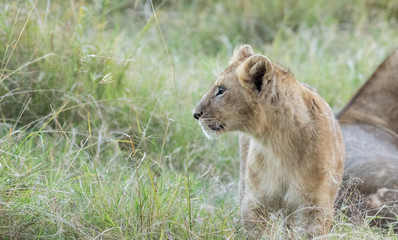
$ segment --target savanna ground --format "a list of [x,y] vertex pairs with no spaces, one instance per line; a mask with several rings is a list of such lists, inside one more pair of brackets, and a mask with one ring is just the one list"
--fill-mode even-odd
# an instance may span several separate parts
[[[236,134],[230,133],[214,141],[206,140],[191,113],[194,106],[213,81],[215,75],[226,66],[235,46],[240,43],[248,43],[274,61],[290,69],[298,80],[314,86],[333,108],[335,112],[339,111],[380,62],[398,45],[398,2],[391,0],[316,1],[312,0],[226,1],[160,1],[128,0],[71,0],[67,1],[25,0],[0,0],[0,239],[243,239],[246,235],[240,224],[237,191],[239,165]],[[331,239],[397,239],[393,233],[371,228],[365,223],[356,226],[343,219],[336,221],[330,235]]]

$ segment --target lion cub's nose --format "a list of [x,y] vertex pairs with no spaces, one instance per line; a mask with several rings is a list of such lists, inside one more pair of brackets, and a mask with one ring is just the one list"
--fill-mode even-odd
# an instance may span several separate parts
[[202,110],[200,113],[194,113],[193,116],[195,119],[199,120],[199,119],[203,114]]

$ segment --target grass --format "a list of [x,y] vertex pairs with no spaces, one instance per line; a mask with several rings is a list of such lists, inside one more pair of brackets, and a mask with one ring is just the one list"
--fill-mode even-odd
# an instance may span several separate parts
[[[240,224],[237,191],[239,162],[236,137],[233,132],[215,141],[207,141],[191,115],[193,107],[210,85],[216,74],[226,67],[235,45],[243,42],[252,44],[254,48],[292,71],[298,80],[313,85],[337,113],[384,58],[396,47],[398,8],[394,1],[306,1],[275,0],[253,3],[245,1],[154,1],[154,8],[149,1],[110,1],[106,0],[78,1],[17,0],[0,2],[0,156],[0,239],[243,239],[246,235]],[[395,239],[394,234],[371,228],[366,224],[354,225],[344,220],[337,220],[330,235],[332,239]]]

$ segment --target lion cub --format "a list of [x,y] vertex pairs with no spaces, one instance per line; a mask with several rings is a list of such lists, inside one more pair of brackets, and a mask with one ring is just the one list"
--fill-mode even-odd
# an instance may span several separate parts
[[311,236],[321,235],[329,232],[333,216],[333,205],[342,178],[345,155],[343,138],[338,124],[328,104],[309,86],[299,83],[291,73],[280,68],[263,55],[255,54],[249,45],[244,45],[236,50],[228,68],[218,76],[214,84],[195,108],[193,114],[209,139],[229,131],[239,131],[240,154],[241,159],[240,176],[241,216],[245,228],[256,235],[265,230],[268,213],[283,212],[289,226],[295,226],[305,230]]

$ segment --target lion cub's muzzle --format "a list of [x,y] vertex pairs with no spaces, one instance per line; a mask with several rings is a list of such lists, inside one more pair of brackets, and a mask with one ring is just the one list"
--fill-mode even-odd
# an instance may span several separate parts
[[199,120],[199,123],[206,128],[213,131],[220,131],[224,130],[224,125],[218,121],[217,120],[216,118],[208,117],[202,117],[203,115],[203,111],[197,112],[194,111],[193,116],[195,119]]
[[193,113],[193,117],[198,120],[201,127],[206,137],[210,138],[214,138],[225,131],[225,125],[218,119],[214,117],[208,116],[209,115],[203,113],[200,106],[199,106],[194,109]]

